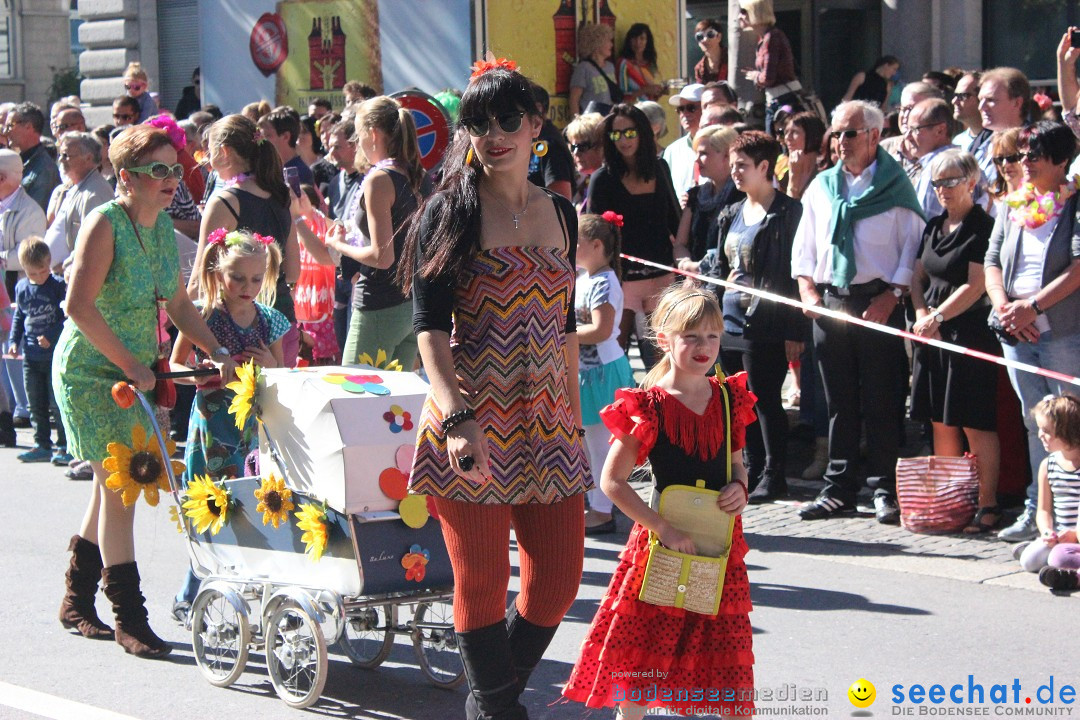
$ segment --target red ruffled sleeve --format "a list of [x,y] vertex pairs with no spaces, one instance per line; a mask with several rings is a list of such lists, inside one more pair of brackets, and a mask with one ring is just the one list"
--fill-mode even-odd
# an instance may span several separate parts
[[731,440],[733,452],[743,449],[745,445],[745,434],[746,426],[756,421],[756,414],[754,407],[758,398],[747,388],[748,376],[746,372],[740,372],[725,378],[724,383],[728,391],[731,404],[732,424]]
[[658,423],[656,412],[653,404],[648,396],[649,391],[631,388],[616,390],[614,402],[601,410],[599,414],[602,422],[612,432],[613,438],[633,437],[639,444],[636,464],[643,464],[657,439]]

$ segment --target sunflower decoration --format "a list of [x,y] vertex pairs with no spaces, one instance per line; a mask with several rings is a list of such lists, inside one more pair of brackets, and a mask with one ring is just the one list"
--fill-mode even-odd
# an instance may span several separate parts
[[301,539],[305,544],[305,552],[311,555],[313,562],[318,562],[326,548],[328,537],[329,529],[326,523],[326,514],[324,508],[308,503],[300,504],[300,511],[295,513],[298,528],[304,531]]
[[[110,489],[121,493],[122,501],[125,507],[130,507],[136,502],[140,494],[144,494],[146,503],[150,506],[158,506],[160,490],[168,492],[170,488],[164,460],[157,442],[150,442],[145,428],[137,424],[132,428],[132,443],[130,447],[118,442],[109,443],[107,447],[109,455],[103,462],[104,469],[111,473],[106,481],[106,486]],[[184,472],[184,466],[182,462],[169,459],[174,475]],[[166,441],[166,451],[170,456],[176,452],[175,442]]]
[[383,369],[389,371],[402,371],[403,367],[397,359],[388,360],[388,356],[385,350],[379,349],[374,360],[368,353],[362,353],[357,360],[358,364],[367,365],[379,369]]
[[186,492],[187,499],[183,504],[185,515],[193,521],[196,532],[201,533],[209,530],[212,535],[216,535],[227,522],[232,501],[231,494],[222,484],[215,483],[209,475],[195,477],[188,485]]
[[184,527],[182,519],[179,514],[178,507],[174,504],[170,504],[168,510],[170,520],[179,534],[184,534]]
[[272,524],[275,529],[288,520],[288,513],[296,507],[292,501],[292,491],[285,486],[284,480],[271,473],[269,477],[263,480],[260,488],[255,490],[254,494],[258,502],[255,512],[261,512],[263,525]]
[[232,401],[228,411],[235,416],[236,428],[243,430],[249,417],[253,412],[257,414],[256,394],[262,371],[261,367],[255,365],[253,358],[236,369],[237,380],[225,386],[236,393]]

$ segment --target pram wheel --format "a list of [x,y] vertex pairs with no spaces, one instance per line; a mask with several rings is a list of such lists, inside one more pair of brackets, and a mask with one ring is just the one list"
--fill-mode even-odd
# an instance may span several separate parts
[[204,677],[214,686],[227,687],[236,681],[242,673],[247,662],[250,637],[250,628],[247,616],[242,607],[235,604],[220,590],[211,587],[203,590],[197,596],[191,610],[192,645],[197,664]]
[[464,668],[459,654],[453,623],[452,604],[447,602],[426,603],[417,604],[412,624],[412,637],[415,651],[421,670],[436,687],[449,689],[459,686],[464,681]]
[[391,629],[396,623],[394,606],[388,606],[364,608],[358,615],[348,617],[345,621],[344,629],[337,645],[353,664],[363,668],[374,668],[381,664],[389,655],[393,646],[393,634]]
[[297,708],[307,708],[319,699],[326,682],[328,665],[328,655],[325,640],[319,625],[294,601],[288,600],[275,609],[267,624],[265,652],[268,673],[273,686],[279,696],[287,705]]

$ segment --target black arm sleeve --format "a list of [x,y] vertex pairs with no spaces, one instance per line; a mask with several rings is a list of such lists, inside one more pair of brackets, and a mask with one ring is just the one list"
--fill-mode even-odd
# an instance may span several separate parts
[[[568,241],[568,257],[571,269],[576,273],[576,254],[578,238],[578,218],[572,203],[562,196],[553,194],[557,212],[561,215],[566,226]],[[576,297],[576,282],[572,280],[565,329],[565,333],[576,333],[576,315],[575,311]]]
[[674,188],[669,166],[663,159],[658,159],[656,180],[658,189],[662,191],[667,204],[667,226],[671,235],[676,236],[680,222],[682,210]]
[[415,335],[430,330],[438,330],[451,334],[454,302],[454,279],[445,273],[426,278],[421,275],[420,269],[432,250],[436,200],[427,204],[420,220],[419,245],[417,250],[412,289],[413,307],[413,327]]

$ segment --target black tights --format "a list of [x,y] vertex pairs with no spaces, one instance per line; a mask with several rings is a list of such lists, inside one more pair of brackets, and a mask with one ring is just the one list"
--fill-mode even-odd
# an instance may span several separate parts
[[745,462],[751,487],[755,485],[764,470],[786,477],[786,456],[788,427],[787,416],[782,404],[782,388],[788,368],[784,342],[758,341],[744,341],[745,350],[725,350],[721,352],[720,361],[725,373],[729,375],[745,370],[748,375],[748,387],[757,397],[756,409],[758,420],[746,428]]

